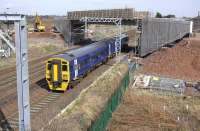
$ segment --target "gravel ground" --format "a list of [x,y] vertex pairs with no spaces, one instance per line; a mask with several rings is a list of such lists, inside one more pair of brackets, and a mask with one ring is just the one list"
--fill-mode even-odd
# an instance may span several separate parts
[[[33,32],[28,34],[28,56],[29,60],[31,60],[39,58],[48,54],[51,54],[60,51],[64,51],[62,50],[66,49],[68,48],[64,46],[65,44],[65,43],[62,37],[58,34],[47,32]],[[12,56],[8,58],[0,58],[0,69],[7,68],[9,66],[13,66],[15,63],[16,57],[15,59],[15,54],[12,54]]]

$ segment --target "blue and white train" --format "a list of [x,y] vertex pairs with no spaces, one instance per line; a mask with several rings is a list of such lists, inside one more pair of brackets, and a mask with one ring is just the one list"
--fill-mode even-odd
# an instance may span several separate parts
[[[116,53],[115,50],[115,38],[108,38],[80,48],[60,54],[54,56],[48,59],[46,63],[46,79],[48,83],[49,87],[50,90],[65,91],[71,86],[73,82],[83,77],[89,72],[96,67],[96,66],[101,64],[107,62],[108,59],[114,57]],[[124,34],[123,34],[121,38],[122,42],[121,41],[121,46],[127,45],[128,40],[128,36]]]

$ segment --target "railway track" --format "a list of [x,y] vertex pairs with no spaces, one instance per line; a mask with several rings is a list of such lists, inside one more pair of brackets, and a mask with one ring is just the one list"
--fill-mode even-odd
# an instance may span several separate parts
[[[8,68],[0,71],[1,74],[5,74],[0,76],[0,106],[1,112],[5,117],[4,119],[0,118],[1,122],[4,121],[8,121],[5,123],[1,123],[2,130],[9,130],[10,128],[17,129],[18,127],[18,117],[17,98],[16,77],[16,67],[10,67]],[[45,70],[45,65],[44,61],[50,57],[54,54],[52,54],[37,59],[29,62],[30,67],[29,65],[30,89],[30,96],[31,110],[31,114],[32,116],[41,110],[46,107],[46,105],[52,102],[58,98],[61,94],[59,93],[54,93],[50,92],[47,90],[48,86],[44,78]],[[59,53],[66,52],[64,51],[60,51],[62,52],[57,52],[56,54]],[[73,47],[72,49],[68,49],[70,50],[74,49]],[[79,47],[74,47],[77,48]]]
[[[30,71],[31,71],[36,68],[39,67],[39,66],[44,64],[45,60],[46,60],[50,57],[56,54],[62,53],[68,51],[78,48],[80,47],[78,46],[77,46],[70,48],[70,49],[54,53],[54,54],[47,55],[36,59],[32,60],[28,62],[29,66],[29,74],[30,76]],[[10,77],[11,77],[16,80],[16,66],[11,66],[13,67],[9,67],[5,69],[1,69],[0,72],[0,74],[4,74],[0,76],[0,80],[4,80],[9,78]]]
[[[0,92],[4,91],[5,89],[8,90],[8,88],[12,87],[16,87],[16,72],[15,68],[17,67],[10,67],[10,68],[2,70],[0,70],[0,73],[3,74],[5,74],[0,76]],[[50,55],[46,56],[29,62],[29,65],[32,64],[29,69],[29,71],[30,83],[34,83],[35,81],[32,82],[31,80],[38,75],[39,70],[40,72],[43,76],[44,78],[44,75],[42,71],[44,71],[45,65],[44,61],[53,55],[53,54]],[[61,53],[66,51],[62,51],[61,52],[57,52],[57,53]],[[69,50],[71,50],[70,48]]]
[[[31,111],[31,116],[35,115],[42,110],[43,110],[48,107],[47,106],[47,105],[55,101],[57,101],[55,100],[59,98],[57,97],[59,97],[63,94],[57,93],[48,93],[48,94],[44,96],[38,101],[34,103],[30,102],[33,104],[31,104],[31,108],[30,113]],[[13,116],[9,116],[7,119],[11,127],[14,129],[18,128],[19,123],[18,122],[18,112],[15,113],[11,115]]]
[[[68,93],[63,93],[49,92],[47,88],[48,88],[48,86],[44,78],[44,65],[43,67],[39,66],[45,63],[41,63],[49,57],[44,57],[46,58],[45,59],[41,58],[41,61],[37,61],[37,63],[33,63],[31,64],[29,77],[30,75],[30,88],[31,118],[31,123],[33,130],[38,130],[42,128],[45,124],[49,122],[49,120],[56,116],[59,112],[61,110],[69,104],[78,96],[82,89],[86,88],[88,86],[101,74],[108,69],[109,66],[107,64],[99,67],[88,75],[87,77],[83,79],[81,83],[78,84],[74,89],[67,92]],[[11,129],[18,130],[18,117],[17,98],[16,81],[16,77],[12,76],[13,73],[7,74],[6,75],[8,76],[3,76],[0,78],[4,78],[4,82],[2,83],[5,83],[0,86],[0,106],[1,110],[5,117],[5,123],[1,123],[2,130],[7,130]],[[6,84],[6,80],[8,82],[13,83],[10,85]],[[9,81],[5,79],[7,78],[9,78]],[[11,74],[12,78],[10,78],[9,77]],[[3,82],[1,81],[0,84]],[[115,60],[110,60],[113,61]]]
[[[11,74],[8,75],[10,76],[7,76],[1,79],[0,84],[0,89],[1,91],[1,87],[7,84],[8,83],[12,82],[12,85],[15,81],[16,83],[16,72],[15,72]],[[41,70],[44,69],[45,65],[44,64],[46,63],[39,63],[39,64],[35,66],[35,67],[30,69],[29,72],[30,76],[38,72],[37,71],[37,70]]]
[[[7,95],[12,94],[12,95],[17,93],[16,86],[16,81],[12,82],[9,82],[11,83],[5,85],[0,88],[0,92],[4,92],[2,93],[4,94],[0,95],[0,107],[1,105],[1,101],[3,101],[3,100]],[[30,83],[34,83],[38,81],[44,76],[44,72],[43,70],[39,70],[39,71],[33,73],[35,74],[31,75],[30,79]],[[31,87],[30,90],[32,89]]]

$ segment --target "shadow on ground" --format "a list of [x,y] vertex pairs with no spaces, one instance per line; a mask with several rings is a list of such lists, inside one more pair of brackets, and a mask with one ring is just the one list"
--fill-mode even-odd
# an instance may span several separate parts
[[40,80],[35,83],[41,88],[44,89],[49,92],[59,93],[63,93],[63,91],[54,91],[50,90],[47,82],[45,78],[44,78]]
[[2,131],[13,131],[15,130],[11,128],[13,127],[10,126],[10,123],[9,123],[1,109],[0,110],[0,126]]
[[42,79],[36,82],[37,85],[43,89],[48,90],[46,91],[50,91],[48,85],[48,84],[45,78]]

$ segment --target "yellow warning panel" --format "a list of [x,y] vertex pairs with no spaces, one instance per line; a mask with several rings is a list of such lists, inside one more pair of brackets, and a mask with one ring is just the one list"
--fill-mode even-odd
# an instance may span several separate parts
[[53,77],[54,75],[53,79],[54,81],[58,81],[58,65],[54,64],[56,65],[53,65],[53,74],[54,72]]

